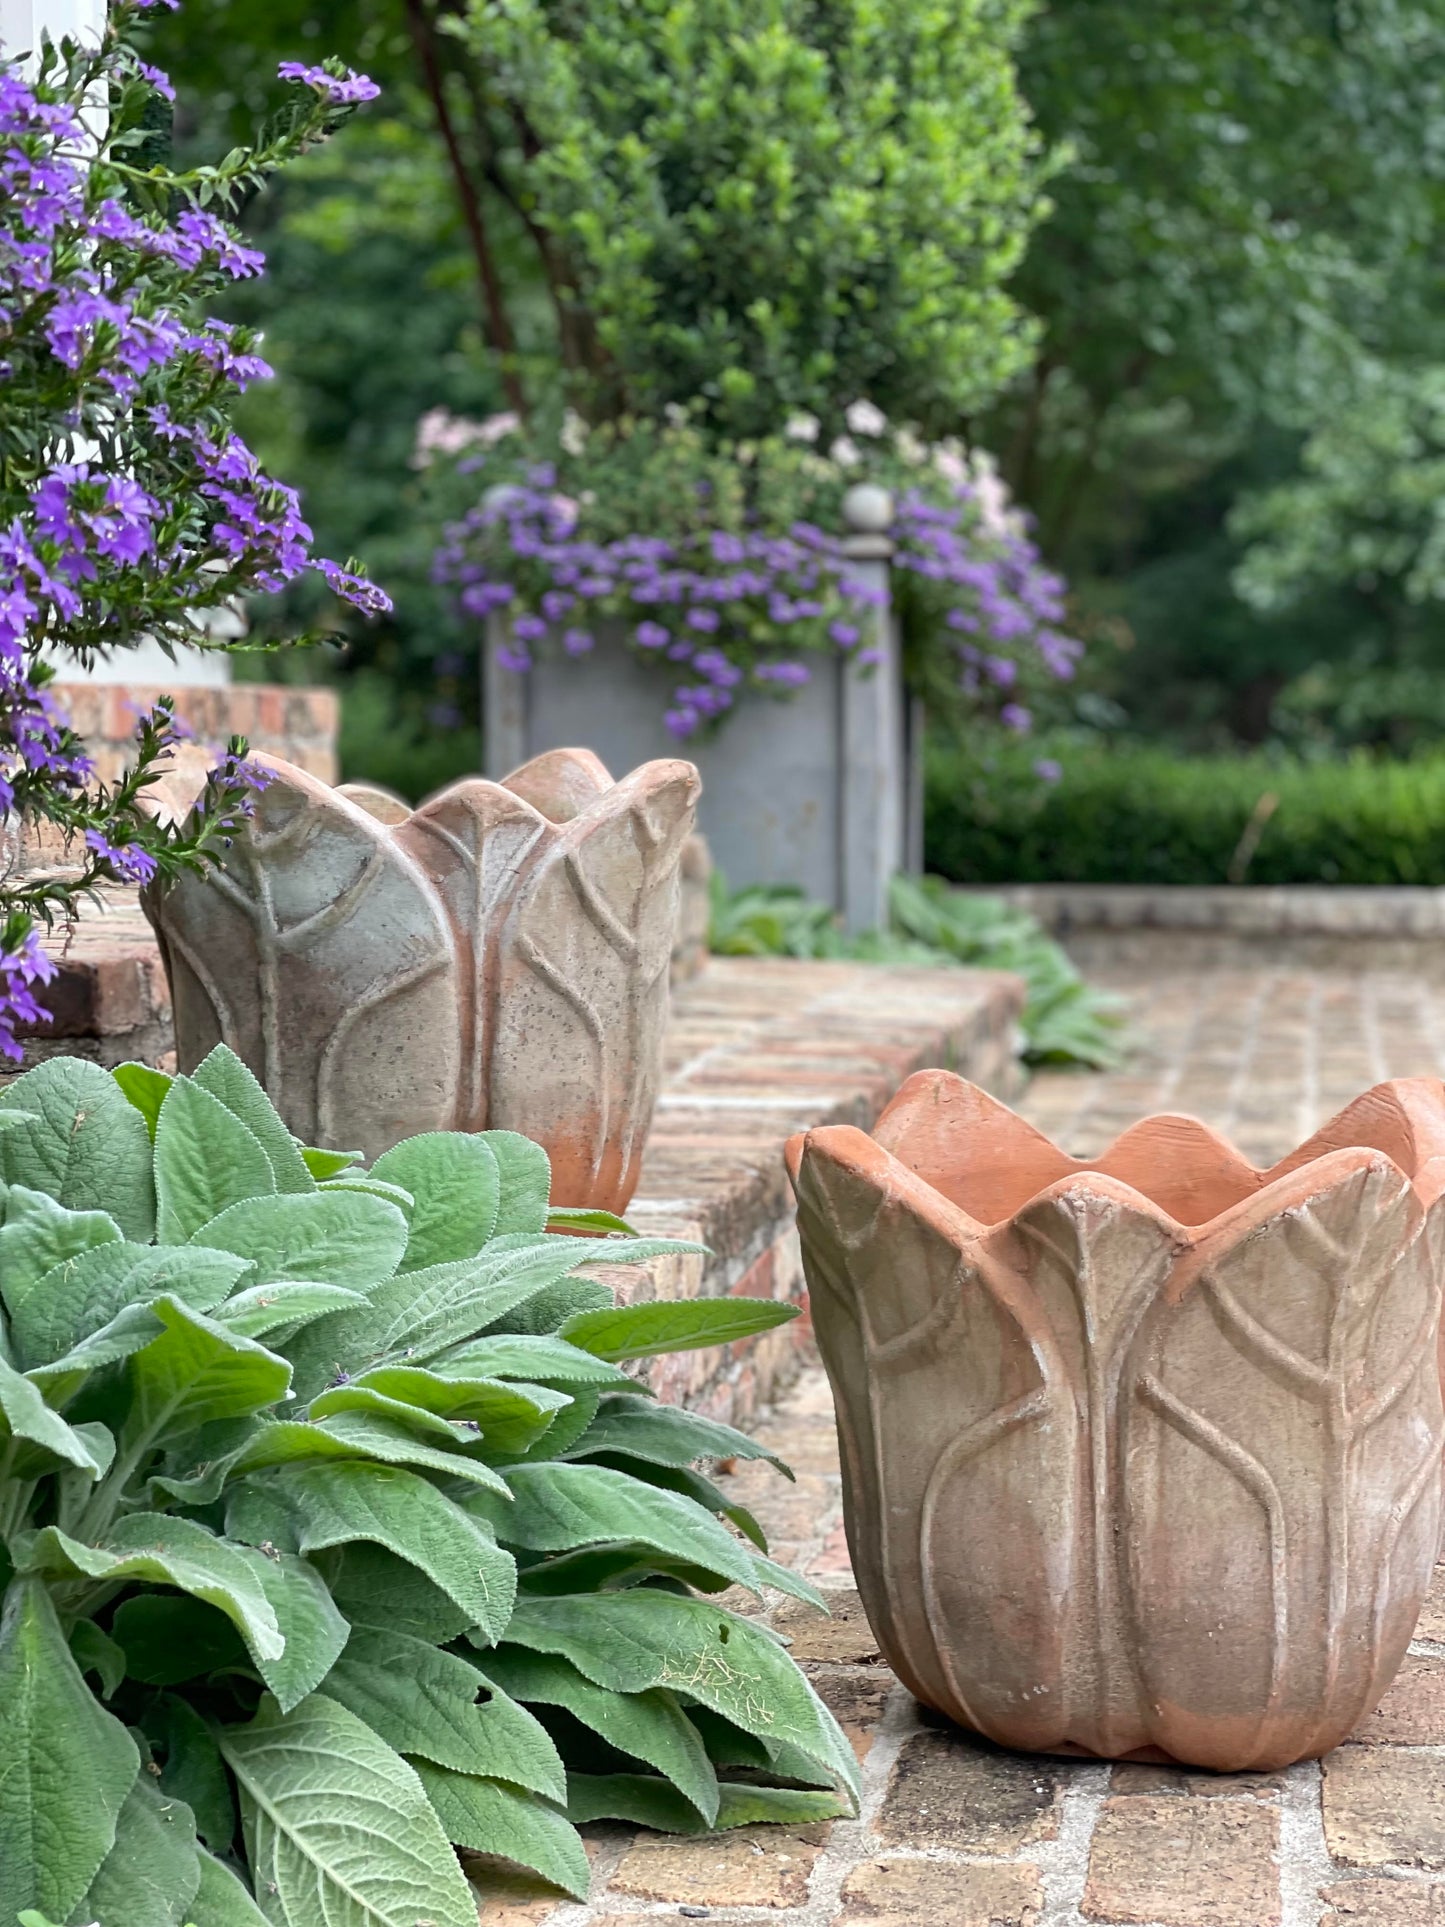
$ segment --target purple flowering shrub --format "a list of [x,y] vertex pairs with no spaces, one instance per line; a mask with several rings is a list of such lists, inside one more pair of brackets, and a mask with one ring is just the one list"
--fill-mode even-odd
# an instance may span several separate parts
[[810,658],[825,650],[873,662],[878,590],[859,580],[843,537],[843,494],[858,480],[880,483],[893,494],[894,589],[910,682],[937,712],[953,707],[1025,731],[1030,689],[1072,675],[1081,645],[1064,632],[1065,584],[1044,567],[1026,526],[987,459],[895,429],[868,403],[848,410],[851,433],[819,451],[812,417],[797,417],[777,436],[750,442],[711,442],[687,411],[672,409],[662,421],[627,421],[590,428],[572,413],[557,428],[528,430],[514,414],[472,424],[433,414],[420,425],[417,462],[448,469],[481,498],[449,527],[435,563],[439,580],[455,585],[463,612],[479,619],[504,611],[509,631],[503,666],[526,674],[540,645],[576,658],[594,648],[600,621],[621,622],[631,647],[675,681],[667,726],[682,740],[723,716],[748,687],[785,695],[811,678]]
[[16,1029],[42,1018],[35,991],[49,976],[36,927],[67,916],[99,882],[141,882],[215,856],[248,808],[258,774],[234,740],[185,825],[164,825],[145,810],[146,790],[163,775],[179,730],[169,703],[138,725],[135,766],[116,784],[101,785],[49,689],[57,664],[155,638],[168,648],[211,646],[204,614],[251,592],[276,590],[308,567],[321,571],[336,596],[372,613],[388,604],[355,570],[314,558],[296,492],[266,474],[229,424],[230,405],[249,382],[270,372],[247,332],[206,316],[209,295],[264,265],[224,217],[236,197],[337,128],[376,88],[338,64],[282,70],[298,87],[255,145],[183,175],[143,161],[146,116],[156,95],[174,97],[166,76],[139,58],[125,36],[153,0],[116,0],[102,47],[45,43],[32,74],[0,58],[0,383],[5,394],[0,449],[0,821],[49,822],[63,836],[70,861],[46,873],[16,874],[17,835],[7,835],[8,869],[0,864],[0,1056],[19,1057]]

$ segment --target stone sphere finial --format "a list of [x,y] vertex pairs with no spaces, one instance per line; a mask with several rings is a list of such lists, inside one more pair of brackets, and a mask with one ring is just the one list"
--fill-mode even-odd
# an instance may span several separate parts
[[861,482],[851,485],[843,497],[842,512],[845,523],[851,531],[862,534],[886,534],[894,521],[894,505],[891,491],[877,484]]

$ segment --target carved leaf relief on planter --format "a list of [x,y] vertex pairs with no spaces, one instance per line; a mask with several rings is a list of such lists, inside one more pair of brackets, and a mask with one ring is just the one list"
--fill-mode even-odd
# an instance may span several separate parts
[[699,779],[688,762],[653,761],[616,783],[588,750],[560,750],[535,759],[501,783],[467,778],[413,810],[366,785],[334,789],[280,760],[258,756],[273,776],[220,872],[185,878],[145,898],[172,984],[179,1068],[188,1072],[220,1041],[246,1060],[293,1131],[306,1141],[378,1154],[404,1137],[431,1130],[515,1129],[541,1142],[551,1156],[557,1199],[619,1211],[632,1197],[659,1080],[682,846],[692,826]]
[[1096,1161],[1075,1161],[982,1091],[942,1071],[910,1079],[869,1136],[851,1127],[819,1128],[789,1145],[813,1318],[837,1405],[849,1542],[862,1596],[884,1654],[919,1699],[998,1742],[1025,1749],[1168,1758],[1223,1770],[1275,1767],[1334,1747],[1379,1700],[1405,1653],[1432,1570],[1439,1533],[1442,1418],[1439,1362],[1445,1129],[1445,1085],[1420,1078],[1371,1090],[1279,1166],[1260,1172],[1198,1121],[1161,1116],[1131,1128]]

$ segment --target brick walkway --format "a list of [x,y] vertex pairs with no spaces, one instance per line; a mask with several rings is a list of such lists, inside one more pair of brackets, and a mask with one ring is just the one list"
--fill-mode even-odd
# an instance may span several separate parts
[[[880,1660],[851,1590],[828,1387],[814,1367],[760,1430],[798,1472],[790,1487],[756,1463],[738,1467],[727,1488],[761,1515],[779,1557],[806,1569],[836,1600],[831,1621],[789,1602],[772,1614],[864,1758],[865,1800],[860,1821],[789,1831],[760,1828],[695,1842],[608,1828],[590,1828],[596,1898],[590,1909],[545,1899],[536,1888],[483,1910],[487,1927],[600,1927],[683,1918],[796,1927],[870,1927],[917,1922],[946,1927],[1445,1927],[1445,1565],[1402,1673],[1374,1718],[1328,1760],[1278,1774],[1228,1777],[1005,1754],[922,1715]],[[1037,1078],[1022,1108],[1073,1151],[1091,1152],[1142,1112],[1162,1106],[1193,1111],[1230,1133],[1256,1161],[1274,1160],[1362,1088],[1386,1076],[1445,1072],[1445,993],[1384,976],[1352,978],[1279,971],[1168,978],[1133,996],[1142,1044],[1127,1072],[1097,1079],[1051,1074]]]

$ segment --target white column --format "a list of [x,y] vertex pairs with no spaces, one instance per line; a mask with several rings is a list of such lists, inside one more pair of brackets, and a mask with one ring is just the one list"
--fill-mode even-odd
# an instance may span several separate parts
[[44,31],[56,42],[65,35],[98,41],[103,31],[107,12],[105,0],[0,0],[0,44],[8,56],[35,50]]

